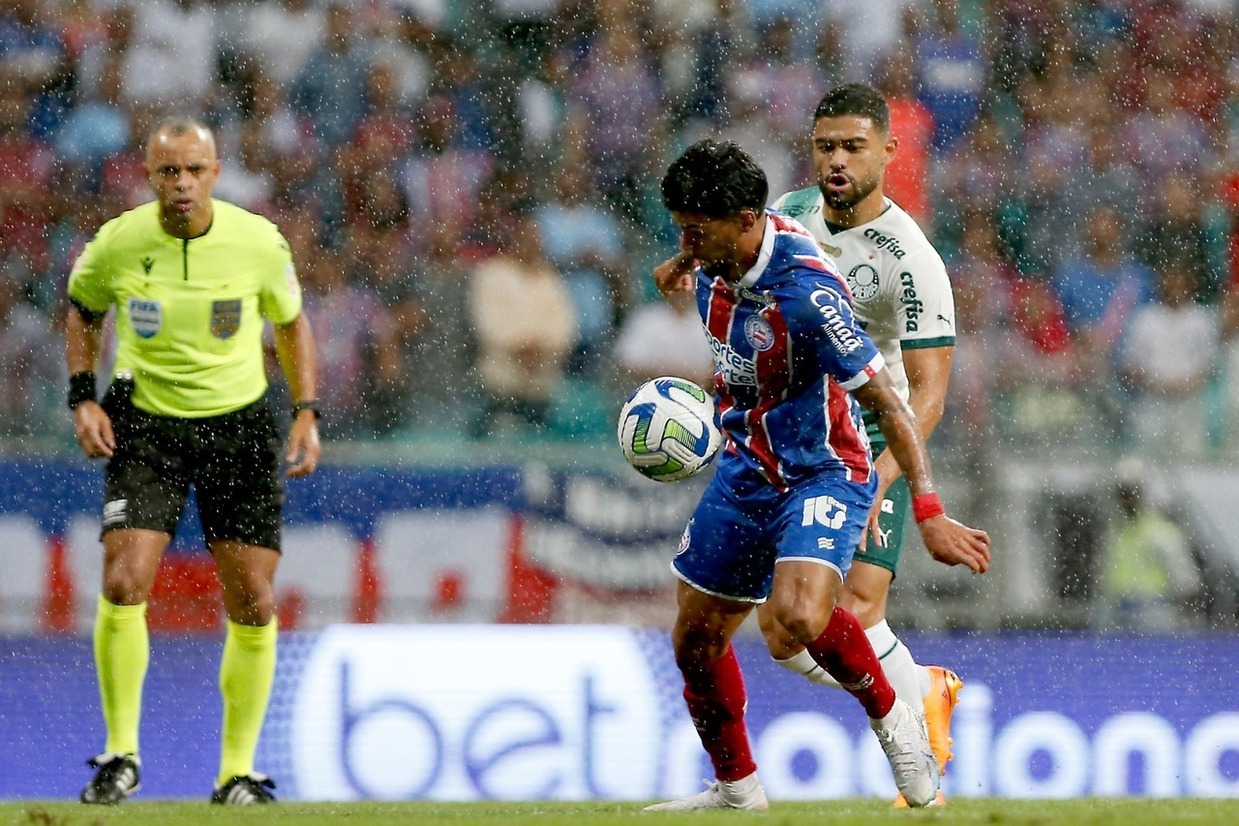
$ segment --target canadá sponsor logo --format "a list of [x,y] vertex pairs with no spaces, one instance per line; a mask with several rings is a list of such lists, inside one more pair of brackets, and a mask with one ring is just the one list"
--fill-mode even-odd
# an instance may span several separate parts
[[715,363],[725,382],[730,385],[756,387],[757,383],[757,373],[755,360],[748,358],[737,352],[731,347],[716,339],[711,336],[710,341]]
[[862,341],[839,309],[841,298],[837,291],[824,285],[820,286],[810,294],[810,299],[824,320],[823,329],[832,343],[840,353],[850,353],[862,347]]
[[763,317],[756,315],[751,315],[744,322],[744,334],[748,342],[756,351],[763,352],[768,350],[774,345],[775,333],[770,323]]
[[918,298],[912,273],[904,271],[900,273],[900,281],[903,287],[899,297],[906,310],[905,332],[916,332],[919,328],[919,317],[924,309],[923,303]]
[[159,332],[162,322],[162,309],[159,301],[135,298],[130,298],[127,303],[128,316],[133,329],[141,338],[151,338]]
[[869,264],[859,264],[847,273],[846,280],[854,298],[859,301],[868,301],[877,295],[879,288],[879,278],[877,270]]
[[872,241],[878,249],[886,251],[896,259],[901,259],[905,256],[905,251],[901,246],[899,240],[894,236],[885,234],[873,228],[865,229],[864,236]]

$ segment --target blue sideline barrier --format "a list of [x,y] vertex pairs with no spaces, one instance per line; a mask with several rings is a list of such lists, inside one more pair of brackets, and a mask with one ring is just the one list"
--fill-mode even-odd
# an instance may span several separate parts
[[[284,634],[271,709],[260,747],[258,768],[275,776],[285,799],[647,799],[695,792],[710,774],[687,718],[665,633],[604,626],[371,626],[332,626],[320,632]],[[955,666],[967,682],[954,725],[955,759],[946,780],[949,793],[961,796],[1060,797],[1120,795],[1239,797],[1239,638],[1233,635],[1149,636],[1046,635],[1021,633],[908,638],[922,660]],[[82,761],[103,748],[90,641],[83,637],[0,637],[0,740],[14,756],[0,777],[0,798],[74,799],[89,774]],[[801,681],[771,663],[759,641],[745,638],[737,643],[750,695],[748,719],[765,785],[774,800],[891,795],[890,774],[856,703],[845,695]],[[216,681],[219,639],[154,638],[142,733],[144,798],[199,798],[208,795],[217,754],[219,709]]]

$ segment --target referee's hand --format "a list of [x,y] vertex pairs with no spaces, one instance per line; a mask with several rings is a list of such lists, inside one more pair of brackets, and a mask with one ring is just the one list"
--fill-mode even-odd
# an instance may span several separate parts
[[111,458],[116,445],[112,423],[109,416],[96,401],[84,401],[73,408],[76,438],[86,458]]
[[309,410],[302,411],[293,419],[289,434],[285,461],[289,464],[284,474],[289,477],[307,476],[315,471],[321,454],[321,447],[315,414]]

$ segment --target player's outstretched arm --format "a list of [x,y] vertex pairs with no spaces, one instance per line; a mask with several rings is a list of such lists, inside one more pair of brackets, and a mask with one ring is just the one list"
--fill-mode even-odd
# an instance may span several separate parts
[[990,540],[985,532],[971,528],[946,516],[934,490],[929,457],[913,412],[897,393],[887,370],[884,368],[867,383],[853,392],[859,402],[876,415],[879,426],[888,443],[888,448],[902,469],[913,497],[914,512],[927,549],[934,559],[948,565],[964,564],[975,573],[985,573],[990,563]]

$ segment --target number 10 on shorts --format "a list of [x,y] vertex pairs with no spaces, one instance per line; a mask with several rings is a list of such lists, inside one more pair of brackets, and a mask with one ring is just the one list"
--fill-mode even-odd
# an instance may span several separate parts
[[838,529],[842,527],[847,517],[847,506],[829,495],[807,498],[803,503],[803,509],[802,526],[806,527],[816,523],[832,529]]

